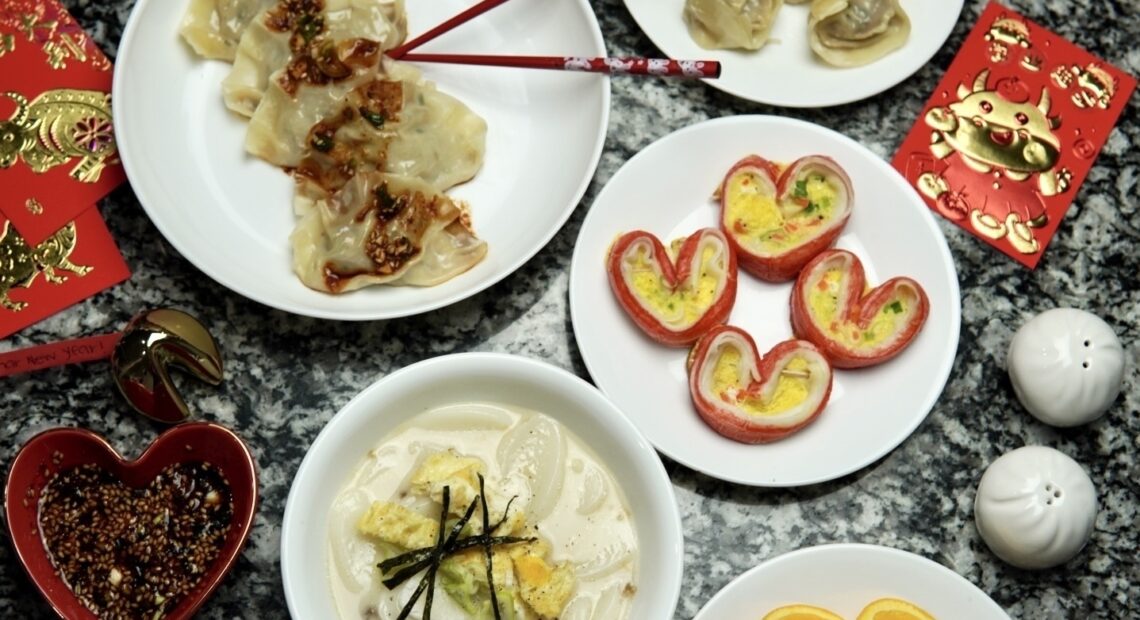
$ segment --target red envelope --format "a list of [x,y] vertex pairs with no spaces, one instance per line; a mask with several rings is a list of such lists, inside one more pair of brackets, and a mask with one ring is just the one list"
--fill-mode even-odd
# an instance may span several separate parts
[[0,213],[15,226],[26,242],[35,245],[45,240],[117,186],[125,177],[115,146],[110,105],[112,65],[71,16],[56,0],[7,0],[0,5]]
[[6,220],[0,219],[0,300],[0,339],[5,337],[129,277],[130,273],[97,209],[93,207],[37,245],[30,245]]
[[1055,34],[996,3],[988,5],[891,163],[916,187],[930,208],[1028,267],[1035,268],[1137,84],[1135,79]]

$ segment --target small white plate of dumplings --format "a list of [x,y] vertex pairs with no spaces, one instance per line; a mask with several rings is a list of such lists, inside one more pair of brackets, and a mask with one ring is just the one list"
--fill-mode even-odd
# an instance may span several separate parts
[[706,81],[712,86],[747,100],[787,107],[826,107],[861,100],[893,87],[922,67],[946,41],[959,17],[964,0],[929,2],[922,0],[624,0],[627,7],[644,32],[668,57],[716,60],[722,63],[722,77]]

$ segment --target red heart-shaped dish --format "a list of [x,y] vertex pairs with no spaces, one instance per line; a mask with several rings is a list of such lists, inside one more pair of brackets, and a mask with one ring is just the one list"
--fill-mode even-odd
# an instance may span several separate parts
[[831,158],[816,155],[803,157],[795,161],[780,173],[777,165],[757,155],[751,155],[735,163],[725,176],[717,192],[721,208],[721,226],[737,254],[741,268],[762,280],[776,282],[792,280],[809,260],[835,242],[849,219],[854,201],[852,184],[846,172]]
[[883,362],[897,355],[910,343],[921,328],[930,312],[928,298],[920,284],[909,278],[897,276],[868,292],[862,262],[853,254],[843,250],[829,250],[820,254],[803,269],[793,287],[791,302],[791,319],[794,334],[819,347],[836,368],[859,368]]
[[735,302],[737,287],[737,272],[735,255],[723,233],[715,228],[705,228],[697,231],[673,247],[676,252],[670,253],[655,235],[641,230],[624,233],[611,246],[607,259],[607,270],[610,283],[618,301],[635,323],[652,338],[666,345],[685,345],[693,342],[712,327],[726,321]]
[[832,384],[832,370],[825,357],[809,342],[794,340],[780,342],[761,358],[752,336],[739,328],[731,326],[716,326],[697,342],[689,356],[689,386],[694,405],[702,419],[719,434],[734,440],[751,444],[775,441],[802,429],[819,416],[828,400]]
[[[170,428],[151,444],[136,461],[125,460],[100,436],[87,430],[68,428],[48,430],[31,438],[16,455],[8,475],[5,493],[5,516],[16,553],[38,589],[60,616],[71,619],[93,619],[97,617],[71,588],[79,588],[90,602],[122,599],[113,604],[126,605],[127,592],[151,598],[147,605],[157,605],[163,619],[188,619],[214,590],[236,560],[248,536],[258,500],[257,468],[246,445],[227,428],[212,423],[189,423]],[[142,577],[170,577],[160,588]],[[126,617],[138,616],[138,608],[126,607]],[[60,569],[54,567],[50,547],[60,559]],[[145,566],[139,561],[125,563],[124,558],[148,558]],[[163,597],[159,589],[176,594]]]

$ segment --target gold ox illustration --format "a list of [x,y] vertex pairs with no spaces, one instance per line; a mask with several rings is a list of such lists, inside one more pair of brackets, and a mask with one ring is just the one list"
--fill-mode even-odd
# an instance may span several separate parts
[[96,182],[116,151],[112,128],[109,94],[97,91],[61,89],[46,91],[31,101],[19,93],[9,92],[2,93],[16,103],[16,110],[8,120],[0,121],[0,169],[10,168],[20,158],[36,173],[42,173],[52,168],[79,159],[69,175],[77,181],[91,183]]
[[[1027,254],[1039,252],[1040,246],[1032,229],[1043,227],[1048,219],[1042,198],[1056,195],[1069,187],[1072,175],[1066,168],[1054,169],[1060,157],[1060,141],[1054,132],[1060,120],[1048,116],[1051,103],[1048,90],[1043,88],[1037,103],[1011,100],[1000,93],[1001,89],[987,89],[988,69],[978,74],[971,88],[960,83],[957,92],[959,101],[931,109],[923,120],[933,130],[930,149],[935,157],[946,162],[946,169],[940,172],[927,172],[920,176],[916,187],[934,201],[939,212],[952,219],[968,219],[978,233],[995,240],[1005,237],[1017,251]],[[1030,182],[1032,176],[1038,177],[1035,184]]]
[[76,265],[68,259],[76,246],[77,235],[74,223],[68,224],[33,248],[28,246],[25,240],[8,222],[4,222],[0,236],[0,305],[11,311],[21,311],[28,303],[10,300],[8,293],[14,287],[28,288],[41,272],[47,281],[56,284],[65,283],[67,276],[55,273],[56,268],[70,271],[81,277],[92,271],[93,267]]

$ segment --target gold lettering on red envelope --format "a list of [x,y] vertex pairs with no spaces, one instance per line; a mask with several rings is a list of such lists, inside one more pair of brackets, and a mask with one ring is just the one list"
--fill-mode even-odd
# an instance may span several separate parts
[[994,2],[985,10],[892,161],[894,166],[912,183],[932,209],[1028,267],[1035,268],[1137,83],[1134,79],[1051,32]]
[[125,179],[117,154],[112,126],[110,94],[113,67],[91,39],[56,0],[10,0],[0,7],[0,188],[0,211],[28,243],[38,244],[56,232]]

